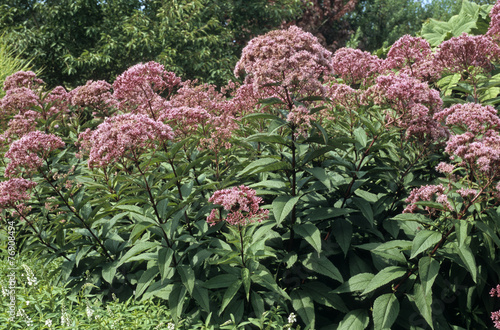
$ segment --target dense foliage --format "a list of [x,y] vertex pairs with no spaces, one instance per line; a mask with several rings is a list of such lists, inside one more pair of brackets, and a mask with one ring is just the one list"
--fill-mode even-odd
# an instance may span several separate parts
[[[270,32],[252,39],[245,47],[233,72],[242,83],[229,82],[220,91],[213,85],[184,80],[157,62],[139,63],[125,70],[112,83],[94,79],[68,92],[61,86],[51,89],[32,72],[19,71],[4,81],[5,96],[0,100],[4,181],[0,182],[1,219],[7,230],[9,260],[20,270],[17,255],[21,250],[46,261],[61,263],[59,281],[67,285],[70,297],[77,297],[83,291],[103,301],[137,299],[158,302],[169,309],[167,321],[182,329],[222,325],[242,328],[289,327],[337,329],[389,328],[476,329],[499,326],[500,269],[497,262],[500,245],[500,118],[495,107],[499,104],[500,2],[489,13],[487,30],[477,28],[483,14],[469,16],[466,9],[445,24],[432,22],[424,38],[405,35],[393,44],[384,59],[357,49],[343,48],[332,54],[315,37],[295,26]],[[465,22],[471,33],[454,34],[454,21]],[[438,26],[444,27],[442,40],[437,43]]]
[[34,57],[33,66],[43,70],[43,77],[49,86],[63,85],[73,87],[85,83],[86,79],[101,80],[112,80],[125,69],[139,62],[153,60],[159,61],[171,71],[188,79],[200,78],[204,81],[221,84],[227,81],[242,48],[250,38],[297,16],[302,6],[301,0],[282,0],[270,2],[266,0],[236,1],[219,1],[207,0],[187,1],[183,0],[153,1],[129,0],[105,1],[89,0],[25,1],[9,0],[0,5],[0,31],[5,31],[11,42],[19,46],[23,53]]

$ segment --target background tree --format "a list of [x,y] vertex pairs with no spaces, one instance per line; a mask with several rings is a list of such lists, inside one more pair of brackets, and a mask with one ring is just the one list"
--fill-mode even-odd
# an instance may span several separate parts
[[0,31],[7,33],[6,39],[20,46],[23,56],[34,56],[34,68],[44,68],[42,78],[51,86],[63,84],[71,88],[90,79],[100,79],[111,80],[133,64],[151,60],[162,62],[169,69],[186,79],[199,79],[212,83],[220,83],[229,77],[242,48],[251,37],[278,26],[283,21],[298,17],[302,4],[299,0],[283,0],[273,1],[261,0],[243,1],[179,0],[156,1],[124,0],[101,1],[95,0],[77,0],[20,1],[14,0],[0,5]]

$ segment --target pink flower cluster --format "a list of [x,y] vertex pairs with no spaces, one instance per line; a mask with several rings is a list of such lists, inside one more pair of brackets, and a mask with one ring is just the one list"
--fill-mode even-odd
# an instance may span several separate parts
[[18,140],[13,142],[5,155],[5,157],[11,160],[7,165],[5,172],[5,177],[11,177],[19,175],[24,172],[27,176],[35,172],[43,165],[43,161],[48,158],[49,154],[54,151],[65,146],[65,144],[62,139],[52,134],[47,134],[40,131],[34,131],[26,134]]
[[376,84],[367,89],[362,98],[364,103],[373,102],[376,104],[388,106],[394,113],[388,112],[387,117],[388,124],[393,124],[398,127],[405,129],[407,138],[414,137],[421,141],[425,141],[428,137],[432,140],[439,140],[446,136],[446,132],[433,117],[434,113],[441,109],[443,103],[438,91],[430,88],[428,84],[406,74],[392,74],[384,76],[379,76],[376,80]]
[[302,105],[300,106],[295,106],[295,104],[289,113],[288,112],[287,121],[296,129],[297,135],[301,135],[307,138],[307,131],[311,126],[311,121],[314,121],[315,117],[314,115],[311,115],[309,109]]
[[12,208],[19,205],[20,201],[21,203],[30,199],[31,197],[28,192],[28,191],[36,186],[36,183],[22,178],[12,178],[6,181],[0,182],[0,213],[4,209]]
[[[240,115],[238,111],[240,107],[241,98],[235,101],[239,104],[236,104],[221,93],[217,91],[214,85],[202,84],[197,86],[191,81],[186,81],[168,103],[168,107],[161,113],[161,118],[165,118],[170,120],[176,130],[185,131],[186,127],[181,127],[183,123],[187,121],[201,128],[201,147],[209,148],[210,150],[217,151],[221,148],[229,149],[231,146],[229,140],[232,136],[234,130],[238,128],[236,117]],[[196,130],[196,126],[191,126],[190,130]],[[187,108],[192,109],[186,113]],[[185,114],[190,118],[184,118]]]
[[[229,212],[225,220],[231,225],[239,225],[243,226],[256,221],[260,222],[261,221],[268,217],[269,210],[260,210],[258,204],[262,202],[262,198],[256,196],[256,191],[243,185],[240,186],[216,191],[214,193],[210,198],[208,202],[223,206],[225,210]],[[214,225],[222,220],[218,209],[213,209],[207,219],[207,221],[210,225]]]
[[30,89],[37,89],[45,83],[42,79],[37,78],[35,73],[31,71],[19,71],[5,78],[4,85],[4,90],[6,91],[17,88],[22,88],[22,87]]
[[457,156],[462,159],[460,166],[468,166],[469,170],[479,170],[490,177],[494,177],[500,174],[500,120],[497,114],[497,110],[490,106],[484,106],[473,103],[466,104],[458,104],[443,110],[433,116],[437,120],[444,121],[451,131],[460,131],[464,133],[458,134],[454,133],[447,142],[445,150],[453,159]]
[[489,105],[485,106],[475,103],[467,103],[465,104],[456,104],[439,112],[434,115],[434,119],[441,121],[444,120],[447,126],[457,128],[477,134],[482,134],[491,129],[496,130],[500,130],[500,119],[495,108]]
[[331,64],[331,53],[321,46],[316,37],[295,26],[292,26],[286,30],[275,30],[251,40],[243,50],[242,55],[235,68],[234,72],[237,77],[246,72],[245,82],[253,84],[255,90],[265,90],[269,87],[269,96],[275,96],[280,98],[285,102],[289,103],[287,96],[287,91],[301,95],[316,95],[324,90],[319,79],[326,73],[330,73],[332,69]]
[[364,51],[358,49],[346,48],[341,48],[336,51],[332,58],[332,62],[333,73],[337,75],[344,80],[345,83],[349,85],[358,84],[364,84],[371,81],[374,76],[379,74],[383,61],[376,56]]
[[99,112],[103,115],[109,115],[108,107],[115,106],[117,102],[113,97],[111,90],[111,85],[105,81],[101,80],[96,81],[90,80],[84,85],[78,87],[71,91],[71,102],[72,106],[89,107],[93,108]]
[[455,73],[469,72],[469,67],[475,67],[476,70],[485,71],[490,71],[493,67],[492,62],[499,59],[500,55],[500,47],[494,43],[491,37],[483,35],[471,36],[465,33],[458,37],[454,37],[442,43],[439,47],[434,59],[435,64],[439,71],[447,71]]
[[169,98],[176,87],[181,83],[181,79],[171,72],[165,71],[164,66],[153,61],[145,63],[140,63],[130,68],[116,78],[113,84],[113,96],[118,102],[118,106],[122,111],[148,115],[154,119],[157,119],[158,114],[162,109],[166,107],[166,99],[161,95],[166,93]]
[[159,144],[167,141],[173,139],[174,135],[171,127],[159,121],[155,121],[146,115],[142,114],[132,114],[128,113],[108,118],[93,131],[89,129],[80,134],[78,143],[80,144],[82,150],[89,153],[89,157],[88,164],[90,168],[98,167],[103,168],[114,162],[118,162],[127,157],[137,160],[138,155],[148,149],[155,149]]
[[395,69],[402,73],[404,73],[423,81],[434,81],[440,76],[434,65],[432,51],[429,43],[424,39],[420,37],[413,37],[409,35],[405,35],[395,42],[391,47],[383,64],[384,69],[391,70]]
[[[426,185],[412,190],[409,197],[407,198],[406,203],[408,203],[407,207],[403,211],[403,213],[414,213],[418,208],[417,202],[422,201],[435,201],[443,205],[446,209],[451,210],[452,208],[448,201],[445,189],[445,187],[441,184],[437,185]],[[426,205],[425,210],[432,214],[435,212],[435,209],[427,206]]]
[[[491,318],[494,324],[494,326],[496,329],[500,329],[500,310],[491,313]],[[500,284],[493,288],[491,289],[489,294],[492,297],[500,298]]]
[[496,42],[500,41],[500,2],[497,1],[497,2],[493,7],[489,15],[490,15],[491,19],[488,31],[487,30],[487,35],[491,37]]

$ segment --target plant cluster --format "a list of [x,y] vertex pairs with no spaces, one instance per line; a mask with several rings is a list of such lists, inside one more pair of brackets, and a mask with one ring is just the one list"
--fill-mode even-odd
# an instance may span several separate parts
[[[248,328],[289,327],[296,322],[307,329],[420,328],[486,328],[495,305],[488,293],[500,282],[500,270],[497,263],[500,244],[500,120],[495,106],[499,103],[498,72],[500,49],[496,37],[499,2],[493,9],[490,32],[477,37],[466,33],[446,39],[435,48],[422,37],[404,36],[392,46],[385,59],[347,47],[332,54],[312,35],[295,26],[256,37],[245,47],[234,72],[241,82],[229,82],[220,90],[211,85],[182,80],[156,62],[141,63],[127,69],[112,83],[92,80],[70,92],[61,87],[46,91],[43,81],[30,72],[18,72],[5,81],[6,96],[0,102],[5,127],[0,139],[5,180],[0,185],[1,221],[15,224],[19,248],[48,261],[60,261],[60,279],[76,297],[83,289],[102,300],[154,299],[168,308],[173,324],[189,329],[198,325]],[[277,310],[289,315],[286,324]],[[498,312],[493,312],[491,319],[498,322]]]

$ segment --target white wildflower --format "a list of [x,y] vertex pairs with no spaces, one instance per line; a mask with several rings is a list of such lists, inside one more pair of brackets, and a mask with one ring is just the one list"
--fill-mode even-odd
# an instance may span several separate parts
[[288,317],[288,323],[291,324],[295,323],[297,321],[296,316],[292,311]]
[[47,327],[51,328],[52,324],[52,320],[51,319],[47,319],[45,322],[45,324]]
[[170,322],[167,324],[167,329],[170,330],[175,330],[175,324]]

